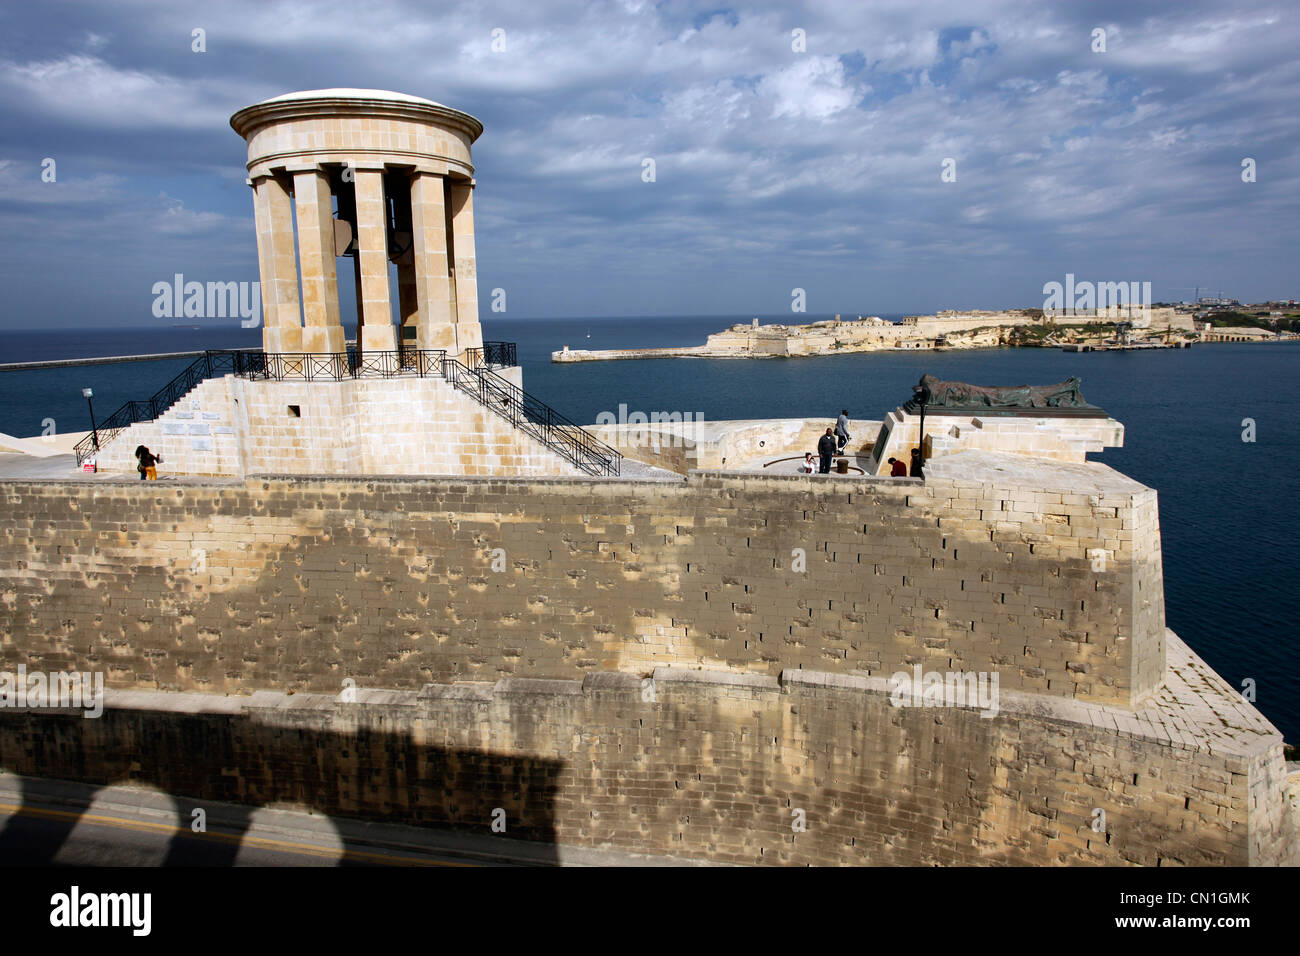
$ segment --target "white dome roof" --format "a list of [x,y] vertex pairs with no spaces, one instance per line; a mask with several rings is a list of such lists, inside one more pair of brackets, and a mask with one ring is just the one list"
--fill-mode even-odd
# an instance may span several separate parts
[[392,91],[369,89],[343,88],[331,88],[288,93],[265,100],[257,105],[323,98],[386,100],[425,105],[444,106],[429,99]]

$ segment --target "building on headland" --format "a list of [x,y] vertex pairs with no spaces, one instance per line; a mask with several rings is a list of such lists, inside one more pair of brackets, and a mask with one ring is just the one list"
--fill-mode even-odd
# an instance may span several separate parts
[[1214,326],[1207,322],[1202,326],[1201,339],[1206,342],[1266,342],[1294,338],[1294,335],[1284,333],[1280,335],[1276,332],[1262,328],[1247,326]]
[[[788,463],[829,421],[627,422],[581,429],[522,394],[520,372],[503,344],[482,343],[474,307],[468,118],[430,101],[370,91],[321,91],[270,100],[234,117],[248,144],[269,323],[261,352],[209,354],[203,374],[153,421],[130,421],[100,451],[107,473],[78,480],[0,479],[6,514],[0,541],[0,670],[99,672],[108,688],[98,720],[55,709],[0,707],[0,763],[10,772],[153,787],[181,799],[309,807],[318,813],[495,834],[499,815],[509,837],[718,862],[784,864],[1282,865],[1300,862],[1300,774],[1289,774],[1280,733],[1166,626],[1157,493],[1088,456],[1123,442],[1123,426],[1082,400],[1077,379],[1049,387],[994,389],[923,379],[926,409],[907,401],[878,421],[854,423],[844,474],[796,475]],[[357,252],[358,348],[343,343],[330,253]],[[125,450],[141,442],[163,451],[171,481],[134,481]],[[884,478],[886,458],[925,449],[924,477]],[[386,261],[398,261],[400,333],[390,320]],[[291,201],[298,222],[296,248],[284,226]],[[642,462],[619,473],[620,452]],[[812,334],[845,335],[846,322]]]

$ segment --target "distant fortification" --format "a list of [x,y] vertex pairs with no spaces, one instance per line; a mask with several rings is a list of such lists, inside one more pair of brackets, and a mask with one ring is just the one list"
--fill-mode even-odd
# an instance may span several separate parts
[[[934,315],[911,315],[894,324],[874,316],[852,320],[832,319],[803,324],[739,324],[708,336],[705,345],[694,346],[607,350],[563,349],[552,353],[553,362],[572,362],[656,358],[777,358],[801,356],[820,356],[895,349],[980,348],[1008,345],[1010,332],[1017,327],[1038,328],[1057,320],[1063,323],[1082,323],[1094,320],[1111,322],[1124,318],[1119,312],[1093,311],[1091,315],[1047,315],[1038,309],[942,311]],[[1175,318],[1173,308],[1148,310],[1152,325],[1187,325]]]

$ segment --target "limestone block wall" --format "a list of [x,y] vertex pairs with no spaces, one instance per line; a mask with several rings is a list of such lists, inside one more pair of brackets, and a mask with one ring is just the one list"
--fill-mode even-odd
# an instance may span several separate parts
[[[1124,588],[1132,600],[1133,628],[1134,634],[1154,634],[1164,628],[1165,616],[1163,581],[1163,558],[1157,501],[1154,495],[1135,502],[1122,518],[1117,507],[1113,521],[1118,520],[1122,526],[1130,525],[1135,538],[1151,545],[1126,566],[1125,573],[1132,576]],[[1131,685],[1138,688],[1153,688],[1162,680],[1161,650],[1150,653],[1131,655]],[[1102,542],[1089,551],[1093,566],[1106,567],[1115,556]],[[1106,515],[1108,501],[1101,498],[1097,509]],[[1111,523],[1102,517],[1103,524]]]
[[845,343],[850,337],[846,335],[840,335],[828,330],[817,330],[786,340],[785,353],[793,356],[812,355],[833,355],[837,350],[836,342]]
[[[1123,447],[1124,426],[1115,419],[1019,416],[931,414],[926,416],[927,460],[966,450],[999,452],[1066,462],[1084,462],[1088,452],[1101,452],[1107,447]],[[876,438],[873,453],[876,474],[889,474],[888,457],[894,457],[910,464],[910,452],[920,440],[920,416],[899,408],[887,415]]]
[[105,448],[99,459],[99,471],[135,472],[134,448],[141,443],[165,458],[159,474],[178,475],[318,474],[461,475],[576,475],[579,470],[547,447],[438,377],[366,378],[341,381],[252,381],[234,376],[206,380],[156,421],[132,425]]
[[[999,672],[1002,688],[1129,705],[1154,691],[1164,671],[1163,610],[1154,492],[1100,464],[1062,465],[968,452],[945,459],[925,481],[698,473],[679,483],[582,479],[436,479],[252,478],[244,482],[0,482],[5,517],[0,533],[0,665],[103,670],[110,687],[237,692],[252,687],[334,691],[345,676],[375,686],[413,689],[428,681],[519,676],[575,678],[603,670],[647,671],[656,666],[717,667],[760,674],[803,668],[866,676],[888,675],[916,664],[944,671]],[[1007,461],[1033,469],[1018,475]],[[1098,571],[1092,551],[1107,557]]]
[[[435,684],[407,692],[360,688],[353,703],[328,695],[264,692],[238,699],[192,694],[110,692],[102,718],[0,710],[0,765],[8,770],[106,784],[128,781],[170,792],[184,821],[193,800],[216,799],[256,805],[293,804],[332,816],[362,817],[490,834],[493,809],[506,810],[506,837],[693,857],[743,864],[1276,865],[1297,862],[1296,813],[1287,806],[1280,735],[1172,635],[1169,686],[1132,716],[1095,704],[1005,693],[995,718],[967,708],[894,708],[882,681],[793,669],[777,677],[659,668],[651,679],[623,673],[596,673],[579,682],[511,678],[493,683]],[[799,811],[806,829],[791,827]]]
[[789,355],[790,340],[783,327],[769,327],[765,329],[737,331],[727,330],[709,335],[706,340],[706,348],[775,357],[783,357]]

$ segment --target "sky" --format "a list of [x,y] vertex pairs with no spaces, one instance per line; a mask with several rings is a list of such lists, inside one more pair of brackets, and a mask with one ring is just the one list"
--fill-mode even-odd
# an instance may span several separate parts
[[[0,29],[0,329],[149,324],[156,281],[257,281],[258,269],[245,145],[227,121],[238,108],[290,91],[334,87],[390,89],[433,99],[479,117],[486,130],[473,147],[480,308],[487,318],[493,289],[502,289],[508,317],[790,314],[799,289],[807,313],[879,314],[1041,306],[1048,281],[1151,282],[1156,301],[1191,300],[1197,287],[1250,301],[1300,297],[1299,27],[1294,3],[993,0],[771,3],[599,2],[135,2],[2,2]],[[346,259],[340,297],[352,301]]]

